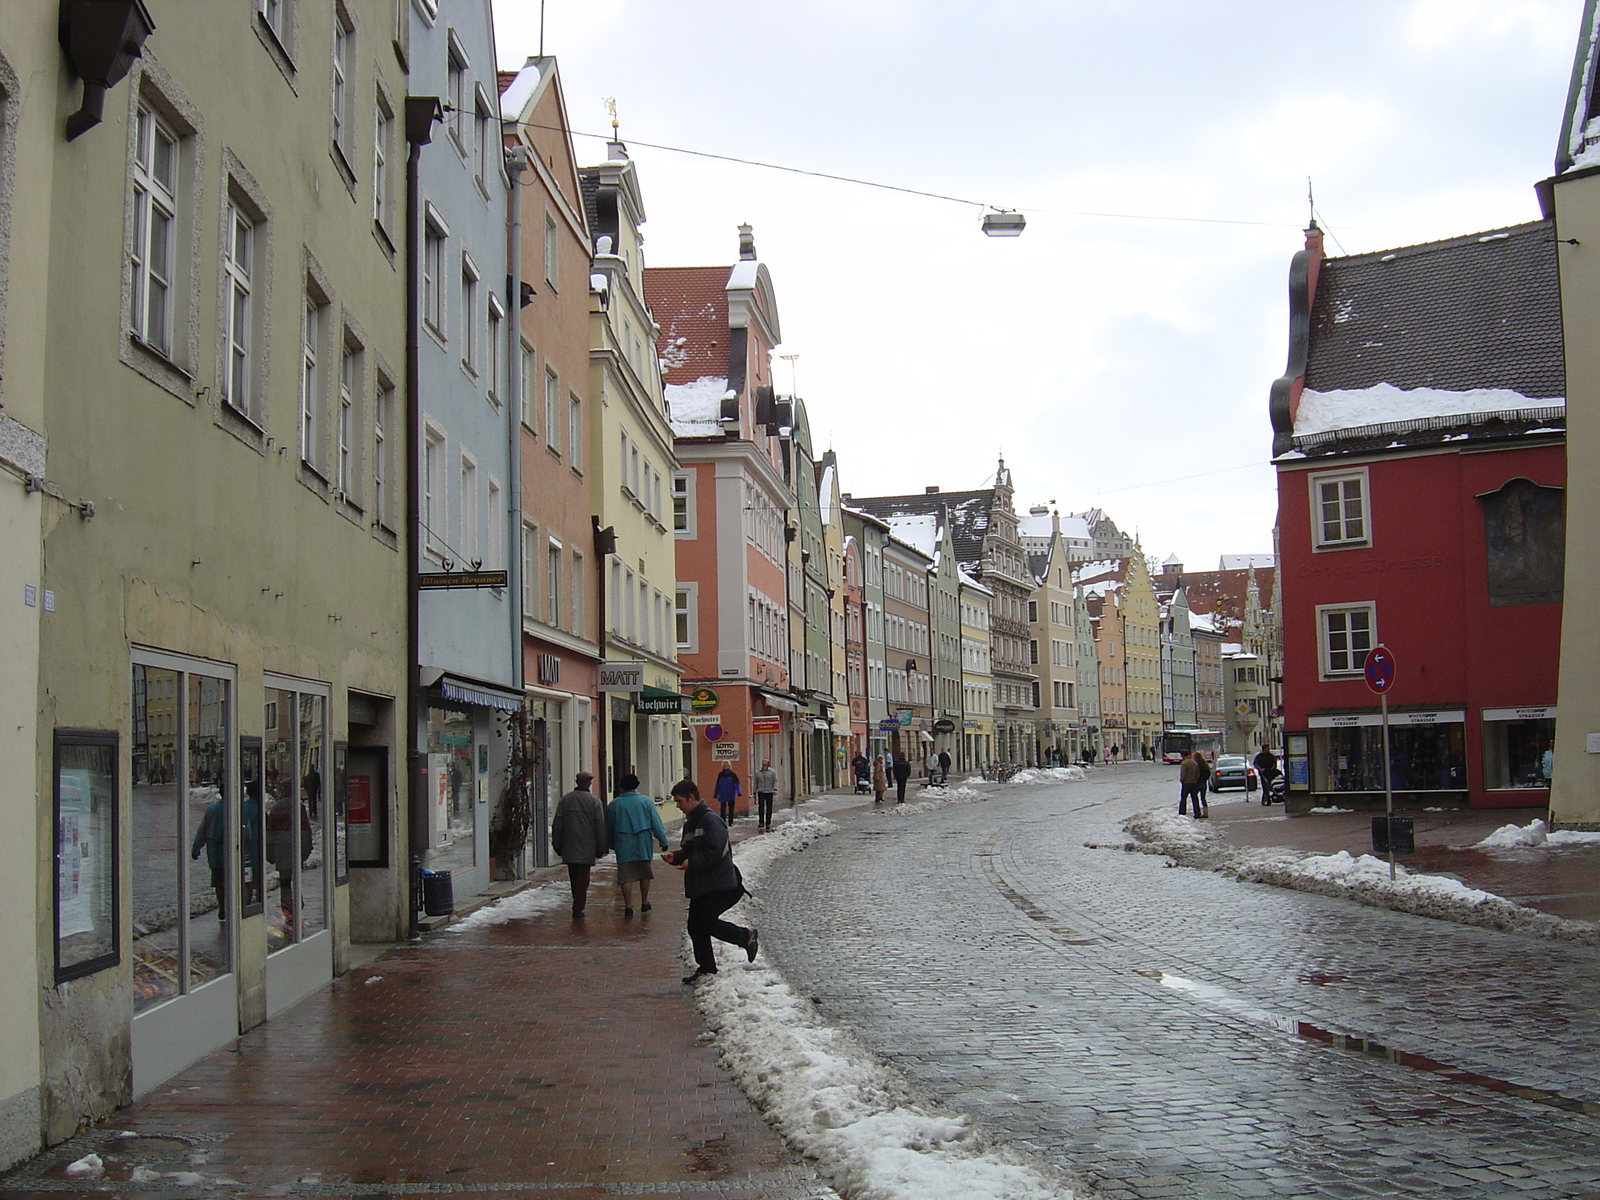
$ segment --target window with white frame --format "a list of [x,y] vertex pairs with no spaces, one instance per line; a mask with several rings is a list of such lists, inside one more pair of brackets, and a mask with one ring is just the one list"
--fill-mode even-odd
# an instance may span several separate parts
[[678,584],[676,590],[674,616],[675,642],[678,650],[684,652],[694,652],[696,648],[696,609],[697,583]]
[[571,632],[576,636],[582,637],[586,635],[585,607],[586,601],[586,593],[584,569],[585,558],[580,552],[574,551],[571,557],[570,571],[571,611]]
[[624,624],[621,632],[623,637],[631,643],[638,644],[638,616],[635,599],[635,577],[632,569],[625,569],[623,575],[623,606]]
[[558,279],[559,240],[557,223],[553,215],[547,212],[545,215],[543,263],[545,280],[552,290],[556,290]]
[[498,140],[489,102],[479,88],[475,95],[474,113],[476,156],[476,180],[486,194],[495,164],[494,153]]
[[538,568],[537,549],[539,544],[537,525],[524,521],[522,525],[520,551],[521,601],[524,616],[538,620]]
[[547,449],[559,455],[561,447],[558,435],[561,391],[560,379],[556,371],[547,365],[545,374],[544,433]]
[[375,106],[372,185],[373,218],[376,225],[387,237],[393,220],[393,184],[390,168],[396,124],[394,114],[381,90],[377,95]]
[[683,538],[695,538],[695,529],[693,495],[693,474],[689,472],[675,472],[672,478],[673,529],[676,535]]
[[569,411],[568,430],[568,461],[573,470],[580,471],[584,468],[581,452],[583,426],[580,400],[576,393],[569,392],[568,407]]
[[[262,22],[276,41],[279,49],[287,56],[292,50],[294,15],[293,7],[297,0],[256,0],[256,7]],[[291,63],[286,60],[286,65],[293,67]]]
[[252,283],[256,237],[255,220],[237,203],[230,199],[226,212],[226,236],[223,259],[226,296],[225,322],[227,343],[227,361],[222,380],[223,399],[237,411],[250,415],[255,411],[252,401],[255,347],[256,309]]
[[423,319],[441,339],[445,336],[445,250],[449,230],[432,206],[427,205],[422,270],[421,305]]
[[179,176],[179,136],[173,127],[146,102],[141,102],[137,113],[132,174],[134,221],[131,261],[132,287],[132,331],[146,346],[165,356],[171,356],[174,321],[174,285],[178,238],[176,234]]
[[485,517],[486,540],[481,557],[486,568],[492,570],[502,569],[504,560],[503,548],[504,528],[504,504],[500,482],[492,475],[488,475],[486,485]]
[[446,529],[446,489],[445,436],[443,430],[429,423],[424,431],[423,466],[421,514],[425,550],[436,556],[443,555]]
[[518,381],[518,397],[519,417],[522,425],[531,432],[535,427],[535,401],[538,378],[536,371],[536,357],[534,347],[525,340],[519,339],[520,365],[520,377]]
[[323,398],[326,388],[321,357],[328,301],[308,286],[302,315],[301,361],[299,399],[298,440],[301,461],[315,469],[319,464],[319,435]]
[[333,20],[332,70],[332,141],[335,152],[342,164],[348,168],[349,159],[351,72],[355,61],[353,24],[340,5],[336,5]]
[[480,349],[478,332],[479,310],[479,274],[475,264],[469,255],[463,253],[461,260],[460,309],[461,320],[460,327],[461,365],[470,374],[476,377],[479,372],[479,357]]
[[480,561],[478,529],[478,477],[477,464],[471,456],[463,454],[460,459],[457,551],[462,561],[468,565]]
[[341,346],[338,389],[338,407],[336,429],[335,488],[342,498],[353,504],[359,503],[359,431],[362,427],[359,400],[361,392],[362,347],[347,334]]
[[471,104],[469,100],[467,77],[469,63],[464,50],[453,29],[448,32],[446,95],[445,102],[449,108],[446,118],[448,132],[457,148],[465,157],[470,140]]
[[1314,474],[1309,477],[1313,546],[1316,551],[1371,546],[1368,477],[1366,468],[1343,472]]
[[394,427],[395,387],[389,379],[379,376],[374,404],[373,439],[372,499],[373,521],[375,525],[392,529],[394,516],[390,482],[390,432]]
[[547,546],[546,563],[546,619],[548,624],[556,628],[561,627],[561,574],[563,549],[560,543],[552,539]]
[[501,403],[503,387],[502,381],[504,349],[504,310],[496,295],[490,290],[487,305],[487,333],[484,352],[484,375],[486,379],[488,401],[498,409]]
[[1333,606],[1318,606],[1317,611],[1323,678],[1356,676],[1361,674],[1367,653],[1376,645],[1375,630],[1375,604],[1367,603]]

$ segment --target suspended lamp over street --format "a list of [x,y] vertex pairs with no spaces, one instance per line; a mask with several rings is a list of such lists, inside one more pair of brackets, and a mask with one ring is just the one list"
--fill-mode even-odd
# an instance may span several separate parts
[[984,234],[990,237],[1017,237],[1023,232],[1026,224],[1023,214],[1010,210],[997,210],[983,213],[981,226]]

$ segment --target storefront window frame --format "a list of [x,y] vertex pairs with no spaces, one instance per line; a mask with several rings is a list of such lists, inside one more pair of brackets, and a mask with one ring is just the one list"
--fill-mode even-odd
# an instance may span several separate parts
[[[116,731],[59,728],[54,730],[52,766],[52,816],[55,852],[52,876],[53,895],[54,981],[58,984],[97,973],[121,964],[120,787],[120,738]],[[112,765],[108,847],[95,851],[95,859],[106,870],[109,881],[109,948],[103,952],[66,965],[62,962],[61,877],[63,858],[61,850],[63,832],[62,813],[62,749],[76,746],[109,748]]]

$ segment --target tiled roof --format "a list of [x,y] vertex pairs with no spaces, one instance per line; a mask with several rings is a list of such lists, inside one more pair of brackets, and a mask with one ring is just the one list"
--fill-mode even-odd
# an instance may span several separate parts
[[[1214,614],[1220,623],[1235,627],[1243,623],[1251,570],[1229,570],[1204,572],[1184,572],[1180,575],[1160,575],[1153,579],[1160,599],[1169,599],[1179,585],[1183,588],[1190,611],[1199,614]],[[1252,569],[1255,576],[1260,606],[1263,612],[1273,610],[1275,597],[1273,589],[1274,569],[1270,567],[1257,567]]]
[[729,335],[726,287],[731,269],[725,267],[648,267],[644,273],[644,294],[661,332],[656,350],[663,364],[664,382],[683,385],[708,376],[727,377],[729,368]]
[[496,71],[497,85],[497,94],[503,94],[511,83],[518,77],[519,71]]
[[1386,383],[1403,390],[1423,388],[1458,392],[1503,388],[1533,399],[1565,396],[1561,316],[1553,226],[1544,220],[1495,231],[1363,255],[1325,259],[1321,265],[1311,317],[1311,341],[1304,387],[1320,392],[1363,389]]
[[880,497],[851,497],[849,505],[884,520],[896,517],[948,514],[956,559],[959,565],[975,578],[982,579],[983,541],[989,525],[989,515],[994,496],[993,489],[968,492],[942,492]]

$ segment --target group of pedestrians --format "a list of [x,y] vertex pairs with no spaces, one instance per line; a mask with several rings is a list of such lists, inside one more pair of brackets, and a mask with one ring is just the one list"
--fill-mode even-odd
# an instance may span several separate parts
[[[608,806],[592,793],[593,773],[579,772],[573,789],[560,799],[551,824],[551,847],[567,868],[574,921],[584,917],[593,864],[614,851],[625,919],[635,916],[634,897],[637,888],[640,913],[651,912],[649,896],[656,846],[663,861],[684,872],[689,909],[687,925],[697,968],[683,980],[686,984],[718,971],[711,940],[717,939],[743,948],[752,963],[758,950],[758,932],[723,920],[722,915],[748,893],[733,858],[726,819],[709,808],[692,779],[675,784],[670,793],[684,820],[680,846],[672,851],[655,802],[638,791],[640,781],[634,773],[618,777],[619,793]],[[778,784],[768,762],[754,779],[764,828],[770,828],[772,799]],[[726,803],[729,814],[739,786],[736,774],[726,769],[718,779],[714,794],[722,805],[725,776],[734,781]]]
[[1211,767],[1202,752],[1196,749],[1182,759],[1179,766],[1180,798],[1178,809],[1179,815],[1185,815],[1189,804],[1192,799],[1194,817],[1199,820],[1209,817],[1208,788],[1211,772]]

